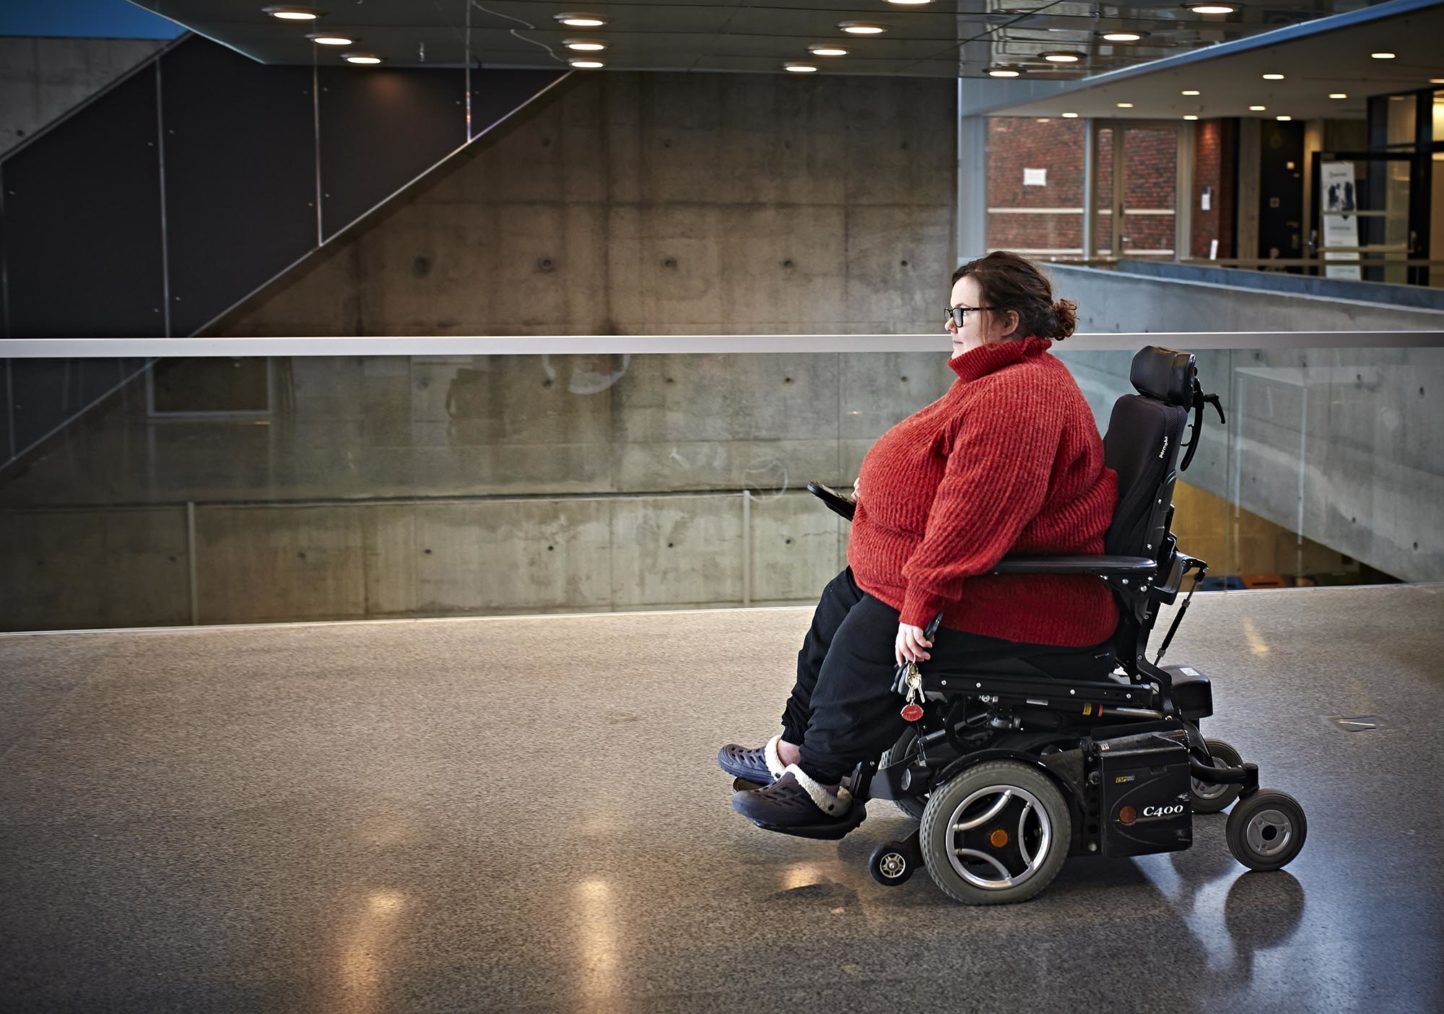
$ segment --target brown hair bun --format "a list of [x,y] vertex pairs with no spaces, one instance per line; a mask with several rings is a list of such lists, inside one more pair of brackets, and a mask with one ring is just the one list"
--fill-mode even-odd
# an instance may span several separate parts
[[1053,337],[1057,340],[1061,340],[1070,336],[1075,332],[1077,324],[1076,310],[1077,306],[1075,302],[1067,299],[1061,299],[1053,304],[1053,310],[1056,321]]

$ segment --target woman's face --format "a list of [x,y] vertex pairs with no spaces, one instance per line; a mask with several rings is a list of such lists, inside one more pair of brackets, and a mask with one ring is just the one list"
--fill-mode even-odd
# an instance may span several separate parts
[[[986,310],[982,312],[970,312],[966,314],[964,323],[959,327],[950,317],[947,323],[947,329],[952,339],[952,352],[949,358],[955,358],[981,346],[1004,340],[1016,329],[1017,315],[1010,311]],[[953,285],[950,296],[950,306],[972,308],[983,306],[981,289],[973,276],[964,276]]]

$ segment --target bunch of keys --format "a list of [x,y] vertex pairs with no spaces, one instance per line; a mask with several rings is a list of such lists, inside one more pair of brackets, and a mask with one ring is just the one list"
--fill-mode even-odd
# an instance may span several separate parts
[[921,688],[922,676],[915,662],[908,660],[906,670],[906,702],[901,711],[901,716],[907,723],[915,722],[921,719],[925,713],[921,703],[923,699]]

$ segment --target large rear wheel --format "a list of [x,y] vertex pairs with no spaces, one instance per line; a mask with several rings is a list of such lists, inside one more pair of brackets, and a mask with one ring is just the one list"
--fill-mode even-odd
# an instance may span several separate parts
[[1071,842],[1071,819],[1067,802],[1051,778],[1037,768],[1018,761],[1004,760],[979,763],[934,789],[924,809],[920,830],[921,851],[930,876],[945,894],[968,905],[1001,904],[1024,901],[1039,893],[1056,877],[1066,859]]

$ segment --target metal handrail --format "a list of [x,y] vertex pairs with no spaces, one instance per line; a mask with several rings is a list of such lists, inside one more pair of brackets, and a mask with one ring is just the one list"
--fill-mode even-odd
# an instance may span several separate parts
[[[947,350],[947,336],[939,334],[687,335],[579,335],[436,336],[14,339],[0,340],[0,359],[131,358],[196,357],[205,358],[478,355],[591,355],[939,352]],[[1444,347],[1444,330],[1357,330],[1351,331],[1239,332],[1139,332],[1075,334],[1057,348],[1061,351],[1134,351],[1151,344],[1197,351],[1236,349]]]

